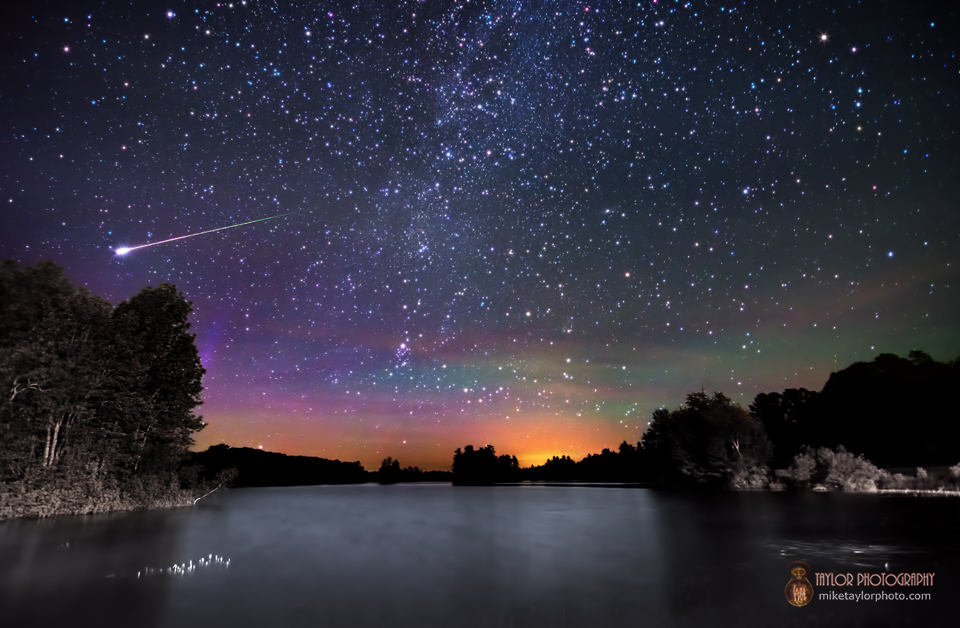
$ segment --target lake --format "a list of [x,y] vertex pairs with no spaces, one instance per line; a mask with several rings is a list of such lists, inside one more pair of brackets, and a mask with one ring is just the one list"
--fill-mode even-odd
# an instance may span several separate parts
[[[427,485],[364,485],[234,489],[184,509],[0,522],[0,622],[5,626],[96,626],[366,627],[689,626],[958,626],[953,598],[960,583],[960,499],[866,494],[745,492],[703,495],[630,488],[564,486],[464,487]],[[788,604],[784,596],[792,561],[803,560],[817,573],[934,572],[933,587],[814,586],[814,601],[799,609]],[[931,593],[930,600],[843,601],[818,599],[817,594],[828,592]]]

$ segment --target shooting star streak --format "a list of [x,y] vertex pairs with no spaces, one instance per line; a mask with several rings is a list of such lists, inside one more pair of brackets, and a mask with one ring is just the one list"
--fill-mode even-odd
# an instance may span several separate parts
[[147,244],[130,247],[123,247],[115,250],[115,254],[119,256],[125,255],[132,251],[148,247],[202,235],[228,229],[234,228],[259,222],[266,221],[288,215],[296,212],[289,212],[284,214],[253,220],[233,225],[226,226],[191,234],[189,234]]

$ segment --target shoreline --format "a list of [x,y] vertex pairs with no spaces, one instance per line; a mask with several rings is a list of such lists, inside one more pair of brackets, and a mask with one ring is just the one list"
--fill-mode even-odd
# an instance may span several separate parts
[[893,494],[903,494],[921,497],[926,496],[937,496],[960,497],[960,490],[939,488],[940,489],[878,489],[876,493]]

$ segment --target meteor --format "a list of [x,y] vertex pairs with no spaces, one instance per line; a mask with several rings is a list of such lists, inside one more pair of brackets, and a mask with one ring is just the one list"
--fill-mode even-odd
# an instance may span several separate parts
[[234,228],[259,222],[266,221],[288,215],[296,212],[289,212],[283,214],[249,221],[233,225],[226,226],[204,231],[171,238],[164,240],[131,247],[122,247],[115,250],[115,254],[119,256],[123,256],[135,250],[183,239],[202,235],[222,230]]

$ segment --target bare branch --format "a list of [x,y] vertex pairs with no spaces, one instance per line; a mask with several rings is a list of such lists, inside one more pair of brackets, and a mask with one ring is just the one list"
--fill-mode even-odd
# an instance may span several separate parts
[[220,489],[223,485],[223,483],[217,485],[214,489],[203,495],[194,500],[193,505],[194,505],[202,499],[206,497]]
[[33,382],[28,379],[26,384],[20,384],[19,378],[15,378],[11,386],[11,393],[10,400],[13,401],[18,394],[27,390],[36,390],[40,392],[47,392],[41,388],[39,383]]

